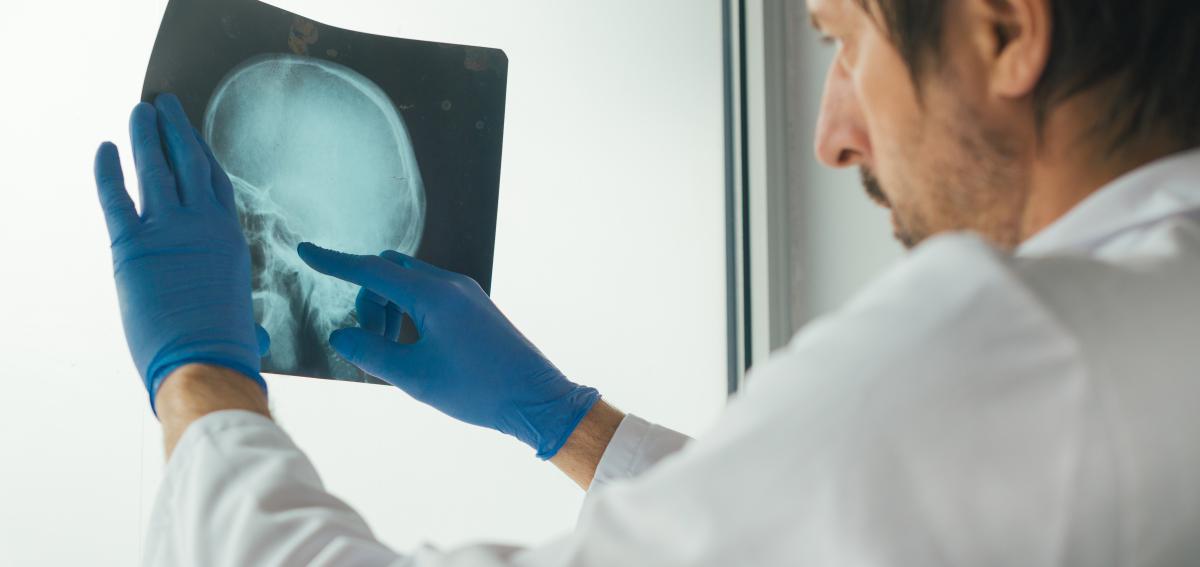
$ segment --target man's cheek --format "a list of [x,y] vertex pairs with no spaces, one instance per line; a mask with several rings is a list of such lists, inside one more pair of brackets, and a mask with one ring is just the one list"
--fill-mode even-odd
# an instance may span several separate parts
[[863,42],[855,74],[858,91],[864,114],[881,124],[881,135],[891,134],[886,130],[898,130],[914,118],[920,109],[910,71],[893,47],[876,33],[871,33]]

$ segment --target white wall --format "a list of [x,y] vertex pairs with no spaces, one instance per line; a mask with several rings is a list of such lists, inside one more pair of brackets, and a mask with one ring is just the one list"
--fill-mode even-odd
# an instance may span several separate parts
[[[597,386],[619,406],[691,433],[700,433],[724,405],[725,359],[721,29],[718,0],[608,0],[600,2],[453,0],[287,0],[278,4],[329,24],[415,38],[503,48],[511,60],[494,284],[494,299],[571,378]],[[162,470],[157,428],[125,349],[110,272],[110,257],[91,179],[91,154],[102,139],[116,140],[129,163],[126,116],[139,94],[142,76],[165,1],[64,2],[6,2],[0,29],[6,48],[6,77],[0,90],[0,251],[0,372],[6,387],[0,398],[0,550],[1,565],[130,565],[138,560],[142,526]],[[527,449],[488,431],[462,426],[386,387],[269,377],[276,416],[314,460],[330,488],[361,510],[385,541],[404,549],[425,538],[445,545],[479,537],[530,543],[570,528],[582,496],[576,488]]]

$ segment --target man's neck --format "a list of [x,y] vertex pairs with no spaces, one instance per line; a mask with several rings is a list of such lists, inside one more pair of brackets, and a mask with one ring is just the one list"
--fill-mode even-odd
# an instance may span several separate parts
[[1070,117],[1084,115],[1067,108],[1057,113],[1047,122],[1042,143],[1035,158],[1030,173],[1029,191],[1020,225],[1020,240],[1025,241],[1055,222],[1092,194],[1122,176],[1155,161],[1181,151],[1178,144],[1167,142],[1168,138],[1159,137],[1129,144],[1116,151],[1110,151],[1111,143],[1105,137],[1083,134],[1090,126],[1083,127],[1081,122]]

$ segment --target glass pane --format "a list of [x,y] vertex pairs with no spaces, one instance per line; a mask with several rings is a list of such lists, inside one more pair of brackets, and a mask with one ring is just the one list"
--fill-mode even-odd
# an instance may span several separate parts
[[[725,382],[724,225],[721,14],[719,0],[611,0],[581,3],[550,0],[296,1],[276,2],[285,9],[340,27],[410,38],[500,48],[510,58],[504,148],[492,292],[499,306],[571,379],[598,387],[617,407],[698,435],[723,407]],[[124,122],[138,93],[165,2],[79,3],[29,2],[8,6],[0,24],[7,44],[24,50],[9,59],[0,118],[5,194],[0,234],[5,245],[3,371],[13,390],[0,397],[0,445],[18,458],[0,468],[0,533],[20,536],[0,544],[2,564],[129,564],[136,561],[144,520],[162,471],[158,433],[122,338],[104,229],[94,195],[89,162],[101,139],[118,141],[127,168],[132,164]],[[549,464],[535,460],[531,450],[492,432],[459,424],[390,387],[271,376],[272,405],[280,422],[315,462],[329,488],[362,511],[380,538],[402,550],[426,539],[445,546],[481,538],[529,544],[571,529],[583,494]]]

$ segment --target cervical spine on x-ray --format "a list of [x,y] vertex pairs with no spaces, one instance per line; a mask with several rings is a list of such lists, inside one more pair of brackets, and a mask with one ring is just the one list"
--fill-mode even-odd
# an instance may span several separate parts
[[215,89],[204,117],[203,134],[234,183],[239,212],[254,259],[254,302],[257,318],[273,337],[265,371],[358,379],[362,376],[332,354],[325,340],[333,329],[353,323],[355,286],[317,273],[299,261],[295,245],[304,240],[353,253],[375,254],[388,248],[412,255],[419,245],[424,226],[426,196],[407,127],[386,93],[368,78],[343,65],[309,57],[275,54],[252,58],[232,70]]

